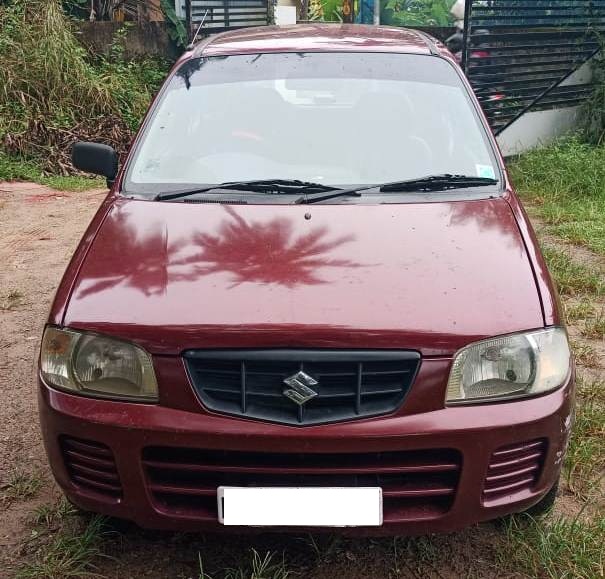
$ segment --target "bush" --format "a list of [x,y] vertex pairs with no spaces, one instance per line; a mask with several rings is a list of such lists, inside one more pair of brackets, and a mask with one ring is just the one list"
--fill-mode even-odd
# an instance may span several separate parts
[[66,174],[72,172],[69,157],[71,146],[76,140],[95,140],[114,146],[121,154],[126,150],[135,130],[166,70],[166,64],[152,61],[126,62],[120,52],[118,38],[109,58],[95,60],[85,51],[76,38],[58,0],[14,0],[0,7],[0,144],[6,152],[41,163],[45,171]]
[[601,45],[601,52],[594,57],[591,63],[592,67],[592,79],[593,89],[590,96],[581,108],[580,123],[583,138],[588,142],[595,145],[603,145],[605,137],[605,58],[603,55],[603,39],[599,36],[599,41]]
[[453,0],[387,0],[383,7],[382,16],[382,22],[398,26],[449,26],[452,22],[452,18],[449,11],[454,2]]

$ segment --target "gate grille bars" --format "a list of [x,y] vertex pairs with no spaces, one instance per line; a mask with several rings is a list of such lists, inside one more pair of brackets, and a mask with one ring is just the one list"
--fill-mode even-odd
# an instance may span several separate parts
[[183,7],[186,18],[187,27],[189,31],[194,31],[203,19],[207,11],[202,30],[204,34],[245,27],[266,25],[269,21],[269,13],[268,0],[184,0]]
[[600,37],[605,31],[605,0],[466,0],[465,32],[462,65],[496,134],[500,133],[529,110],[542,110],[574,106],[583,103],[591,92],[592,86],[588,84],[571,83],[560,85],[601,50]]

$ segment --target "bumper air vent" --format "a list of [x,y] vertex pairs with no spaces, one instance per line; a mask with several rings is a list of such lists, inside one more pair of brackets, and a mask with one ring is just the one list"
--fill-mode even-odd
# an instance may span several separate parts
[[143,450],[143,462],[148,488],[157,509],[172,516],[213,521],[217,519],[217,486],[319,486],[338,487],[379,486],[383,489],[384,517],[385,522],[422,520],[440,517],[448,511],[454,500],[461,468],[461,456],[457,451],[446,449],[349,454],[277,453],[205,450],[188,448],[148,447]]
[[66,468],[73,483],[79,487],[110,498],[116,499],[121,497],[122,489],[113,454],[109,447],[101,443],[68,437],[62,437],[60,443]]
[[488,468],[483,493],[483,502],[488,506],[492,502],[501,504],[505,499],[516,500],[518,493],[531,489],[537,482],[541,472],[547,447],[546,440],[541,439],[498,448],[492,455]]

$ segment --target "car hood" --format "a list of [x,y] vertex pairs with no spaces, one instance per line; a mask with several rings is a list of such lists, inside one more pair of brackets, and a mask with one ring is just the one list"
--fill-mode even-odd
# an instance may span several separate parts
[[531,265],[510,206],[503,198],[489,200],[375,205],[238,205],[173,203],[118,199],[111,206],[75,280],[64,320],[64,325],[107,333],[136,341],[154,353],[175,354],[189,348],[266,347],[371,348],[413,348],[427,355],[448,355],[475,339],[543,326],[543,315]]

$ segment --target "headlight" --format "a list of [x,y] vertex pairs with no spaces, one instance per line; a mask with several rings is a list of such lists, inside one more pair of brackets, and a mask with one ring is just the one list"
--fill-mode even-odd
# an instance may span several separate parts
[[545,330],[499,337],[475,343],[460,350],[455,357],[449,379],[446,400],[446,404],[456,404],[490,402],[531,396],[555,390],[565,382],[571,370],[571,355],[565,330],[561,328],[551,328]]
[[151,358],[143,349],[129,343],[98,335],[47,326],[42,342],[40,360],[40,369],[45,382],[55,387],[88,396],[143,401],[156,401],[158,397],[158,389]]

